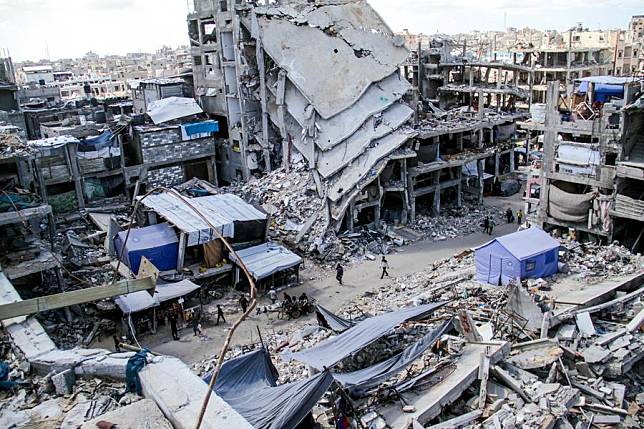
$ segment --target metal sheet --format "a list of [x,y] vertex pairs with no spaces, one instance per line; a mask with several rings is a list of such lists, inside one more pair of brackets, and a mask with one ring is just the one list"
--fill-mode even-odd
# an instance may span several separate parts
[[[268,277],[273,274],[296,266],[302,263],[302,258],[280,245],[273,243],[266,243],[235,252],[243,262],[256,280],[260,280]],[[238,259],[232,253],[230,257],[233,262],[237,263]]]

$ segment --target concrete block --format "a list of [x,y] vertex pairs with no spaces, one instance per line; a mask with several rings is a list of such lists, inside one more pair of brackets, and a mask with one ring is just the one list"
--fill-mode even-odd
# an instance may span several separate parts
[[146,429],[150,428],[157,429],[171,429],[173,428],[169,421],[164,417],[159,408],[152,400],[146,399],[141,400],[102,415],[81,425],[80,429],[96,429],[98,421],[106,421],[115,425],[120,429]]
[[51,379],[54,385],[56,393],[59,395],[64,395],[73,393],[73,388],[76,381],[76,376],[73,370],[67,369],[57,374],[53,375]]

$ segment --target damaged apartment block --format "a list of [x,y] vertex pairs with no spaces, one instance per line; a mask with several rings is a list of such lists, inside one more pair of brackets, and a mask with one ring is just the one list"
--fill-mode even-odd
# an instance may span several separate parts
[[[544,115],[533,115],[531,120],[519,125],[531,134],[529,147],[538,148],[543,141],[543,160],[541,168],[533,168],[529,177],[525,199],[525,211],[530,221],[543,226],[569,228],[604,241],[619,240],[634,251],[642,248],[642,225],[644,221],[642,200],[643,154],[642,130],[644,126],[643,100],[635,99],[641,84],[630,79],[606,76],[582,78],[576,81],[573,98],[565,99],[560,93],[559,82],[549,82],[548,96]],[[638,231],[634,236],[630,231]]]
[[[514,74],[494,64],[472,67],[451,56],[446,47],[436,56],[433,50],[421,52],[423,60],[436,58],[435,73],[426,74],[418,65],[418,52],[409,54],[402,37],[395,35],[365,1],[335,1],[313,5],[303,2],[282,2],[269,6],[255,6],[245,3],[197,1],[188,23],[194,66],[195,92],[209,115],[227,118],[228,140],[218,147],[219,178],[226,183],[282,167],[286,170],[307,168],[323,209],[319,222],[329,229],[352,231],[358,225],[380,224],[381,219],[400,224],[414,220],[418,204],[438,215],[442,200],[461,207],[464,197],[481,203],[486,186],[489,192],[514,171],[515,161],[513,140],[516,120],[526,115],[518,111],[518,102],[529,98],[528,92],[517,88],[519,78],[531,73],[526,67],[508,66]],[[301,236],[314,224],[299,225]]]

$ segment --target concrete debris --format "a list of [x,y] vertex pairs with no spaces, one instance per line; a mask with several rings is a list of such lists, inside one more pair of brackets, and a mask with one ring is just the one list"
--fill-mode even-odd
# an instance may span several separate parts
[[482,227],[485,217],[489,218],[497,225],[505,223],[504,216],[504,212],[499,208],[491,206],[473,206],[467,205],[460,208],[447,208],[441,209],[441,215],[437,217],[432,217],[421,214],[416,214],[416,221],[408,226],[414,230],[423,233],[427,238],[437,242],[464,236],[482,231]]

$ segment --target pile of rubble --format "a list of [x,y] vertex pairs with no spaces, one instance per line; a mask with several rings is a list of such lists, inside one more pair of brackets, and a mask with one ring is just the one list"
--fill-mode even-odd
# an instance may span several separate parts
[[[640,299],[642,288],[630,293],[619,293],[616,299],[590,308],[562,307],[548,294],[562,276],[503,287],[480,284],[474,280],[473,253],[466,251],[448,259],[434,263],[424,271],[398,278],[349,302],[337,315],[351,320],[358,320],[400,308],[447,300],[445,305],[434,312],[430,320],[405,323],[391,333],[342,361],[335,369],[341,372],[352,371],[370,366],[396,354],[442,322],[453,317],[456,332],[443,336],[437,347],[426,351],[406,369],[371,392],[367,398],[355,398],[356,413],[366,427],[379,427],[390,422],[383,417],[400,406],[387,392],[418,377],[412,395],[433,395],[432,389],[455,372],[463,351],[469,344],[506,344],[497,358],[486,362],[486,368],[479,367],[479,375],[484,381],[473,379],[463,386],[456,398],[450,399],[451,405],[422,423],[441,427],[500,428],[587,427],[590,422],[596,425],[619,425],[626,428],[642,427],[641,408],[644,404],[641,367],[644,354],[644,302]],[[335,334],[320,327],[298,321],[269,337],[267,341],[282,383],[306,379],[312,374],[301,362],[283,360],[282,351],[296,352],[310,348]],[[641,272],[640,257],[617,245],[599,246],[586,244],[583,248],[587,256],[595,258],[596,272],[605,276]],[[567,261],[570,270],[589,268],[574,263],[583,259],[580,246]],[[315,413],[331,415],[331,407],[321,403]],[[399,413],[415,413],[416,408],[408,403]],[[238,348],[230,352],[230,358],[240,354],[245,350]],[[212,365],[205,362],[196,366],[203,371]],[[583,279],[593,283],[597,280],[589,274]]]
[[28,156],[32,156],[37,154],[38,150],[30,146],[16,134],[10,133],[0,133],[0,158],[4,158]]
[[587,280],[592,279],[599,280],[610,277],[614,275],[622,275],[631,274],[640,271],[644,266],[644,257],[638,254],[634,255],[628,249],[616,242],[606,246],[601,245],[589,242],[581,243],[572,240],[568,237],[564,237],[562,244],[567,250],[564,256],[564,260],[567,266],[567,271],[574,274],[575,278],[579,280]]
[[76,379],[73,370],[67,370],[57,373],[55,371],[40,377],[19,352],[14,351],[9,340],[2,342],[9,347],[2,347],[0,358],[0,365],[8,370],[7,376],[0,388],[0,428],[50,428],[73,429],[97,426],[81,426],[86,422],[93,419],[142,399],[133,393],[126,393],[125,384],[104,379]]
[[474,206],[465,205],[460,208],[451,208],[441,209],[441,214],[437,217],[433,217],[421,214],[417,214],[415,222],[409,226],[414,230],[422,233],[434,241],[442,241],[455,238],[460,237],[482,231],[482,226],[485,218],[487,217],[497,225],[505,222],[504,213],[501,209],[491,206],[480,205]]

